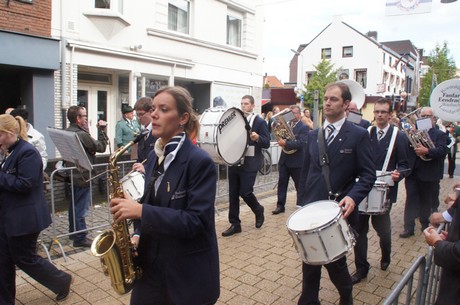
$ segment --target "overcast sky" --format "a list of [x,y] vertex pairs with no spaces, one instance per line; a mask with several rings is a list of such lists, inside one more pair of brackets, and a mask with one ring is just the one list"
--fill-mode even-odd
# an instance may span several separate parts
[[364,34],[370,31],[378,31],[378,42],[410,39],[416,47],[424,49],[427,55],[434,49],[437,43],[441,44],[447,40],[450,53],[456,63],[457,67],[460,67],[460,1],[442,5],[439,0],[433,0],[431,13],[396,16],[385,16],[385,0],[265,0],[264,11],[265,16],[264,35],[264,73],[276,76],[283,82],[288,82],[289,68],[289,62],[294,54],[290,49],[296,49],[300,44],[308,43],[333,20],[333,15],[342,15],[342,21]]

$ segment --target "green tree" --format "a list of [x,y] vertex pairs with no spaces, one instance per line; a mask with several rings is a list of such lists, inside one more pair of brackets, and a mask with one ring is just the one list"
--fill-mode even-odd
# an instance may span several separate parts
[[448,47],[448,43],[445,41],[442,46],[437,44],[435,49],[431,51],[429,58],[427,63],[429,67],[427,72],[424,76],[421,82],[421,86],[418,101],[421,106],[425,106],[429,105],[429,101],[432,89],[432,84],[433,74],[435,74],[437,79],[438,84],[446,80],[450,79],[455,78],[456,72],[456,65],[454,60],[451,56]]
[[337,70],[334,69],[334,65],[328,60],[323,58],[316,66],[314,65],[315,70],[316,70],[312,77],[308,80],[308,84],[304,86],[306,92],[304,96],[304,106],[312,109],[314,101],[314,91],[317,90],[319,91],[319,110],[323,109],[322,108],[324,92],[324,89],[327,84],[337,81]]

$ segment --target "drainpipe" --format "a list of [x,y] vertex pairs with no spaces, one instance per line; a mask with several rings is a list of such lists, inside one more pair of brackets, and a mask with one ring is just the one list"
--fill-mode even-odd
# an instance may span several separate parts
[[67,126],[66,114],[67,110],[67,103],[65,102],[66,98],[67,87],[66,80],[67,76],[66,65],[66,40],[62,35],[62,28],[61,31],[61,112],[62,126],[64,130]]
[[67,121],[66,116],[67,108],[66,97],[67,87],[66,80],[67,76],[66,65],[66,47],[67,41],[63,35],[64,28],[63,5],[63,1],[61,0],[60,3],[60,12],[61,40],[61,113],[62,127],[64,130],[67,126]]

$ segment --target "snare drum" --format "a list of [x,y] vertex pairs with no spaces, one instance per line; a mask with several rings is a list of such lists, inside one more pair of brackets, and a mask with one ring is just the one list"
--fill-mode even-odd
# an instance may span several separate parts
[[140,172],[135,171],[123,177],[120,181],[121,182],[123,191],[127,192],[134,200],[138,201],[143,196],[144,192],[144,181],[145,183],[144,175]]
[[242,111],[236,108],[225,109],[220,107],[206,109],[200,119],[200,130],[197,145],[209,153],[215,163],[222,164],[233,165],[239,163],[241,159],[245,156],[249,139],[249,134],[246,128],[247,121]]
[[342,210],[335,201],[323,200],[311,203],[296,211],[287,219],[287,229],[294,241],[295,245],[300,257],[306,264],[313,265],[324,265],[335,261],[348,253],[353,247],[355,243],[355,239],[346,220],[342,218]]
[[389,187],[387,183],[379,180],[376,180],[372,189],[369,193],[367,197],[360,203],[358,207],[359,213],[369,215],[378,215],[383,214],[387,212],[390,206],[389,193]]

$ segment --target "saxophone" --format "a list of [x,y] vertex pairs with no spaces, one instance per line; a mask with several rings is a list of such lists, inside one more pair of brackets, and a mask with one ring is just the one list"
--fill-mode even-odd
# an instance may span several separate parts
[[[94,256],[100,257],[103,273],[111,278],[111,284],[115,291],[120,295],[128,293],[132,290],[135,279],[141,277],[142,273],[141,269],[135,265],[133,256],[134,246],[131,242],[130,238],[128,221],[118,221],[120,222],[112,221],[112,229],[107,230],[98,235],[94,240],[91,247],[91,251]],[[124,198],[122,186],[119,180],[117,161],[119,157],[133,145],[137,143],[147,132],[140,134],[131,142],[115,151],[109,159],[108,168],[110,187],[110,199],[115,198]]]

